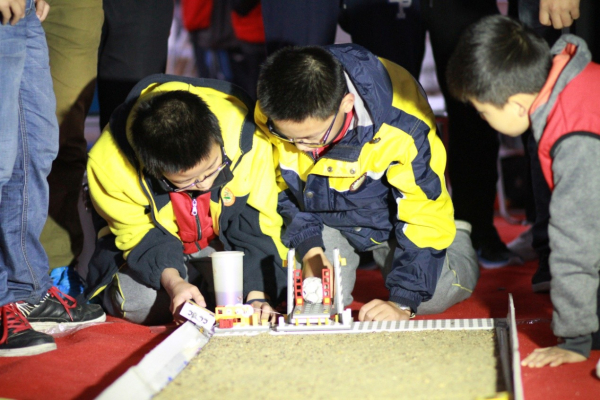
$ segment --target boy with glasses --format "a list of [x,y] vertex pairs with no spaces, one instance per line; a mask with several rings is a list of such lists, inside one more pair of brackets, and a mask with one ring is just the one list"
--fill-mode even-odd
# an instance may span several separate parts
[[207,257],[217,249],[244,251],[244,301],[256,308],[263,321],[275,316],[268,302],[277,302],[284,295],[286,278],[282,265],[287,250],[280,241],[282,219],[277,213],[277,193],[271,147],[265,136],[257,130],[253,120],[253,103],[245,93],[227,82],[162,75],[153,75],[139,82],[122,105],[114,112],[108,125],[89,155],[88,176],[91,196],[95,208],[102,219],[95,253],[91,261],[88,279],[90,297],[98,296],[108,313],[137,323],[158,324],[170,321],[184,302],[191,299],[203,306],[211,303],[210,284],[202,293],[194,281],[207,283],[191,265],[209,261]]
[[469,238],[469,223],[454,221],[452,204],[444,181],[445,150],[436,133],[434,116],[420,86],[406,70],[384,59],[379,59],[361,47],[352,44],[323,47],[299,47],[282,49],[268,58],[260,73],[255,119],[273,142],[279,188],[279,211],[287,224],[282,239],[287,246],[295,248],[299,260],[303,262],[303,277],[320,276],[323,268],[331,268],[332,251],[336,246],[348,263],[342,270],[343,304],[351,304],[360,252],[372,252],[375,262],[382,268],[390,295],[389,300],[374,300],[364,305],[358,314],[362,321],[405,320],[417,313],[438,313],[469,297],[477,281],[479,273],[476,257]]

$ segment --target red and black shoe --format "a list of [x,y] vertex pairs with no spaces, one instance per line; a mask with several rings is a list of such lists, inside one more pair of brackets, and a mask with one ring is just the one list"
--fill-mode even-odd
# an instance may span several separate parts
[[100,305],[92,304],[78,304],[74,298],[62,292],[55,287],[52,287],[38,304],[32,304],[24,302],[15,303],[34,329],[39,330],[47,329],[62,323],[72,326],[95,322],[102,322],[106,320],[106,316]]
[[16,305],[16,303],[10,303],[0,307],[0,327],[2,334],[0,341],[0,356],[4,357],[23,356],[35,355],[54,350],[56,349],[56,344],[52,336],[34,330]]

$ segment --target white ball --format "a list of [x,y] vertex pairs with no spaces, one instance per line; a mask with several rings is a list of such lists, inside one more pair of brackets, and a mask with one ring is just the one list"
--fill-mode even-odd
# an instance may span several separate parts
[[321,278],[315,277],[310,277],[303,280],[303,297],[306,302],[311,304],[322,303],[323,299],[323,295],[322,284]]

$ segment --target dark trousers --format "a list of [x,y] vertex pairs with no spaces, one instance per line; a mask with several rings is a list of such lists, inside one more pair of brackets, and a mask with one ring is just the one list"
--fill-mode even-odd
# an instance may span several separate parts
[[[549,218],[550,220],[549,208],[551,196],[551,192],[543,175],[538,155],[538,150],[537,143],[530,129],[522,137],[527,157],[529,161],[531,182],[530,195],[534,203],[534,212],[527,215],[527,219],[533,222],[532,229],[533,242],[532,245],[540,257],[540,262],[544,264],[539,266],[543,269],[548,270],[547,260],[550,252],[548,230]],[[509,14],[513,17],[517,18],[526,25],[533,29],[536,33],[540,35],[552,46],[561,35],[561,30],[557,30],[552,27],[542,25],[539,21],[539,0],[521,0],[509,3]]]
[[334,43],[337,26],[339,7],[339,0],[295,0],[291,1],[271,0],[261,0],[267,50],[267,54],[271,54],[278,49],[290,45],[328,45]]
[[59,151],[48,176],[49,190],[49,203],[48,218],[40,237],[41,242],[48,256],[50,269],[70,265],[77,259],[83,248],[83,232],[78,211],[78,204],[87,158],[87,143],[84,135],[85,119],[93,99],[97,66],[97,52],[103,21],[102,1],[48,0],[52,10],[43,24],[48,45],[50,66],[56,103],[56,114],[59,126]]
[[[429,31],[438,80],[445,99],[449,121],[448,168],[456,219],[466,220],[473,225],[472,238],[476,249],[484,243],[499,241],[499,237],[493,223],[497,178],[498,134],[484,121],[480,118],[473,107],[457,101],[448,94],[445,73],[446,66],[464,28],[485,16],[498,13],[495,0],[415,0],[403,3],[390,3],[385,0],[343,0],[341,26],[352,35],[353,42],[363,45],[371,51],[404,67],[415,76],[419,76],[425,48],[425,32]],[[401,5],[411,3],[407,8]]]
[[174,2],[170,0],[148,0],[144,1],[130,0],[103,0],[104,13],[105,17],[98,55],[98,95],[100,111],[100,128],[103,129],[115,108],[123,102],[130,91],[140,79],[152,74],[165,72],[168,48],[167,44],[173,17]]

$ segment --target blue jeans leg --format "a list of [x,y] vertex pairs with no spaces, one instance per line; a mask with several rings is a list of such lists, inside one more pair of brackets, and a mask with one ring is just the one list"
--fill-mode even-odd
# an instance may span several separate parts
[[0,115],[0,305],[22,300],[36,304],[51,286],[52,282],[48,274],[48,259],[39,241],[39,237],[47,216],[48,202],[48,191],[47,176],[58,150],[58,127],[55,114],[56,103],[53,91],[45,35],[40,22],[35,14],[34,0],[27,0],[27,15],[15,25],[0,25]]

